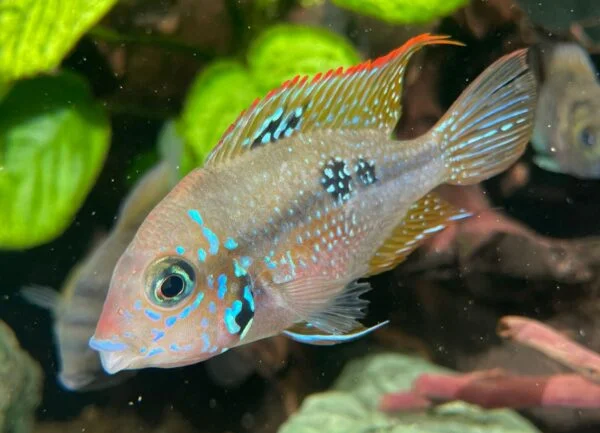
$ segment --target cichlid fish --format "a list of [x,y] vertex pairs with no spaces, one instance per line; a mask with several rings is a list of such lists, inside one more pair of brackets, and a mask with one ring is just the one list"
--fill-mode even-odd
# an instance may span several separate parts
[[458,185],[475,184],[506,169],[523,153],[532,131],[537,85],[527,62],[527,50],[519,50],[499,60],[474,81],[430,132],[415,140],[397,141],[390,137],[400,116],[403,77],[410,56],[428,44],[460,44],[442,36],[421,35],[383,57],[353,67],[291,80],[255,102],[225,133],[202,167],[191,172],[151,211],[115,268],[108,295],[90,346],[100,352],[103,366],[109,372],[150,367],[172,368],[206,360],[233,347],[283,333],[296,340],[314,344],[332,344],[352,340],[382,325],[366,328],[359,323],[367,302],[359,298],[370,285],[357,279],[394,268],[427,237],[443,229],[446,222],[469,215],[451,206],[429,191],[445,182]]
[[54,336],[58,350],[60,370],[58,376],[59,382],[68,390],[87,391],[105,388],[119,383],[131,376],[131,372],[124,372],[111,377],[103,370],[98,353],[90,348],[88,344],[90,338],[93,334],[105,300],[113,270],[119,258],[133,238],[137,229],[151,209],[165,196],[174,183],[170,177],[173,170],[164,161],[148,172],[135,186],[119,210],[116,223],[110,234],[79,264],[74,267],[67,277],[60,293],[50,288],[36,286],[23,288],[21,292],[26,299],[35,304],[50,310],[53,317]]
[[558,43],[554,45],[547,45],[541,54],[541,64],[544,80],[540,87],[538,107],[536,114],[532,145],[538,154],[533,158],[536,165],[549,171],[567,174],[580,178],[600,178],[600,85],[595,68],[587,52],[580,46],[574,43]]

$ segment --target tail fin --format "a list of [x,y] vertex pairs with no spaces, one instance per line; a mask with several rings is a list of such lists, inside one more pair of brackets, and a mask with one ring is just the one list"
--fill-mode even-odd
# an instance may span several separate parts
[[533,72],[527,62],[528,49],[521,49],[499,59],[487,69],[466,89],[434,128],[432,133],[438,136],[441,142],[448,172],[446,182],[455,185],[466,185],[478,183],[500,173],[514,163],[525,150],[533,129],[535,110],[537,99],[537,83]]
[[44,286],[33,285],[31,286],[23,287],[20,291],[21,296],[30,303],[39,307],[52,311],[54,311],[58,302],[59,293],[52,289]]

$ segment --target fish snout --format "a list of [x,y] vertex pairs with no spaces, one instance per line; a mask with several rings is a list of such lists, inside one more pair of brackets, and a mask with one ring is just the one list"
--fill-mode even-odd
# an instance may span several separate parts
[[127,353],[119,352],[114,352],[100,351],[100,357],[102,365],[105,371],[110,374],[115,374],[121,371],[129,368],[132,364],[132,358]]

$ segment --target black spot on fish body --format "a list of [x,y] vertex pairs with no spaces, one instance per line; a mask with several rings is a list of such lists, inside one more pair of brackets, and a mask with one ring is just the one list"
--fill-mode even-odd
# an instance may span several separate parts
[[364,158],[359,158],[356,163],[355,167],[355,171],[359,180],[363,185],[368,186],[373,184],[377,182],[378,178],[376,177],[375,166],[375,162],[369,162],[363,159]]
[[350,199],[353,191],[353,180],[349,169],[347,163],[339,158],[331,158],[324,166],[322,170],[321,184],[326,192],[330,194],[335,201],[340,202],[344,202]]

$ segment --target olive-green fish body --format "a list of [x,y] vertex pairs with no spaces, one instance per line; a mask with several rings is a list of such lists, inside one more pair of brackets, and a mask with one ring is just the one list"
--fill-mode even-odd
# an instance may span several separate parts
[[542,58],[545,79],[541,87],[532,143],[538,154],[534,160],[540,167],[550,171],[568,174],[581,178],[600,178],[600,83],[597,78],[597,73],[587,53],[582,47],[573,43],[560,43],[547,48]]

